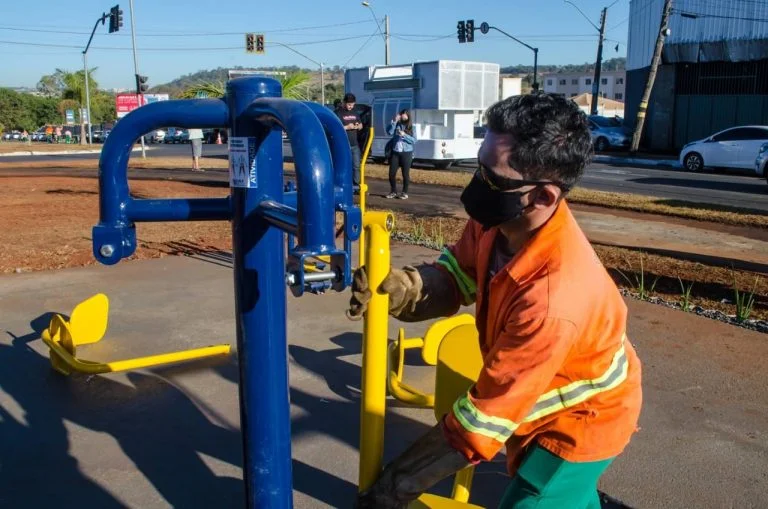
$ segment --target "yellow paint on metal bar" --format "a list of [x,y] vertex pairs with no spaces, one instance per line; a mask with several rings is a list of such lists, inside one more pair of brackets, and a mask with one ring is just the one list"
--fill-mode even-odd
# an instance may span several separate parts
[[108,315],[108,298],[103,294],[98,294],[77,305],[68,323],[61,315],[54,315],[47,329],[42,332],[42,339],[50,350],[50,359],[53,369],[67,375],[75,373],[97,374],[138,369],[160,365],[219,355],[229,354],[231,349],[230,345],[217,345],[112,362],[97,362],[78,358],[76,354],[77,347],[84,344],[90,344],[101,340],[106,331]]
[[469,499],[474,471],[474,466],[470,466],[463,469],[456,474],[455,477],[451,498],[456,501],[465,503],[469,501]]
[[[362,492],[369,488],[379,475],[382,466],[384,439],[384,420],[386,408],[387,382],[387,369],[389,296],[374,290],[364,317],[362,363],[359,476],[358,488]],[[391,213],[381,212],[367,212],[363,217],[364,228],[368,232],[369,241],[365,253],[365,263],[369,287],[377,290],[390,270],[390,233],[394,225],[394,218]]]
[[[369,133],[368,139],[361,158],[360,169],[360,184],[359,207],[364,218],[366,212],[366,198],[368,190],[368,186],[365,182],[365,168],[374,137],[374,130],[371,126]],[[359,246],[358,265],[362,265],[365,257],[365,229],[364,227],[359,236]]]
[[422,338],[405,338],[405,331],[400,327],[397,341],[390,343],[388,347],[389,353],[389,371],[387,379],[387,387],[389,394],[399,401],[413,406],[431,408],[434,406],[434,395],[425,394],[417,389],[410,386],[402,381],[404,368],[405,351],[408,349],[423,348],[424,342]]

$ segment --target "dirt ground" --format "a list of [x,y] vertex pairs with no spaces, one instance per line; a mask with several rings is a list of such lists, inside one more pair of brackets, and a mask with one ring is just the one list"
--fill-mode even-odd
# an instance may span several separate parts
[[101,150],[102,144],[88,145],[72,144],[58,143],[32,142],[30,143],[14,141],[5,141],[0,144],[0,154],[16,152],[32,151],[39,152],[77,151],[84,150]]
[[[51,269],[89,265],[94,263],[91,242],[91,229],[98,221],[98,181],[94,179],[61,177],[33,177],[29,178],[3,178],[0,188],[0,243],[0,273]],[[229,222],[142,223],[137,229],[138,247],[133,259],[152,258],[204,249],[229,250],[231,246],[231,233]],[[168,181],[136,181],[131,183],[131,193],[144,197],[202,197],[227,196],[229,188],[214,188]]]
[[[98,191],[96,178],[82,178],[41,176],[37,177],[2,177],[0,190],[0,274],[82,266],[94,264],[91,241],[91,229],[98,221]],[[637,278],[643,273],[649,288],[657,278],[654,294],[677,302],[682,292],[680,284],[693,284],[691,295],[693,303],[733,314],[734,286],[744,293],[754,289],[757,296],[753,317],[768,318],[768,278],[750,273],[607,246],[594,246],[598,254],[619,285],[635,290]],[[231,251],[231,234],[229,222],[208,222],[143,223],[137,227],[138,247],[133,259],[155,258],[169,255],[192,254],[204,251]],[[132,193],[143,198],[162,197],[215,197],[228,195],[228,188],[171,181],[134,180],[131,184]],[[464,222],[453,217],[427,221],[404,214],[397,214],[397,230],[440,244],[455,241]]]
[[[636,293],[641,282],[650,295],[661,297],[672,302],[680,302],[684,289],[692,285],[690,293],[690,304],[710,309],[716,309],[731,315],[735,314],[735,287],[743,294],[755,293],[755,302],[751,318],[768,319],[768,276],[751,272],[707,265],[700,263],[647,253],[637,250],[594,244],[595,251],[617,284]],[[403,213],[396,213],[396,230],[417,241],[426,241],[434,245],[449,244],[458,240],[465,223],[462,219],[448,217],[426,219]]]

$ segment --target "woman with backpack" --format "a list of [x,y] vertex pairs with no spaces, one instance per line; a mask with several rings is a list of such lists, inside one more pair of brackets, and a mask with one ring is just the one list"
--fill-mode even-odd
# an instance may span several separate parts
[[[391,145],[391,152],[389,166],[389,179],[391,191],[385,198],[390,198],[408,199],[409,177],[409,173],[413,158],[413,151],[416,140],[416,136],[413,126],[411,115],[409,109],[403,109],[399,114],[395,116],[385,132],[392,137],[388,145]],[[403,184],[402,193],[398,194],[396,187],[396,177],[398,168],[402,169]]]

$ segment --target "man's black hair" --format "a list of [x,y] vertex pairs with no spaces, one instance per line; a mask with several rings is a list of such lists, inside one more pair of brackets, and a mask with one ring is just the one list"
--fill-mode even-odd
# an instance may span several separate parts
[[354,94],[350,93],[348,93],[344,95],[343,102],[346,103],[354,103],[356,102],[356,98]]
[[563,184],[566,190],[572,188],[580,179],[593,154],[593,145],[586,115],[578,107],[574,102],[556,94],[537,93],[507,98],[491,106],[486,113],[488,129],[498,134],[512,135],[514,146],[508,164],[528,180],[550,180]]

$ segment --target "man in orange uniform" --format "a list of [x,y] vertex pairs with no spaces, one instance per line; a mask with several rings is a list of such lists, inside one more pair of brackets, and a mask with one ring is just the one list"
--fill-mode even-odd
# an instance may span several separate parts
[[[599,476],[624,449],[636,429],[641,405],[640,363],[626,335],[627,308],[616,287],[574,219],[564,197],[580,179],[593,151],[587,120],[573,102],[554,95],[536,94],[509,98],[495,104],[487,112],[488,131],[478,155],[479,168],[460,198],[470,218],[458,243],[444,250],[436,264],[392,270],[378,290],[390,294],[390,313],[403,320],[414,321],[455,314],[460,305],[476,304],[476,319],[484,365],[478,380],[437,426],[386,467],[373,487],[358,498],[358,507],[402,508],[438,481],[471,464],[490,460],[506,445],[508,469],[513,478],[499,507],[509,508],[600,508],[597,487]],[[371,296],[364,268],[357,271],[348,315],[354,319],[361,317]]]

